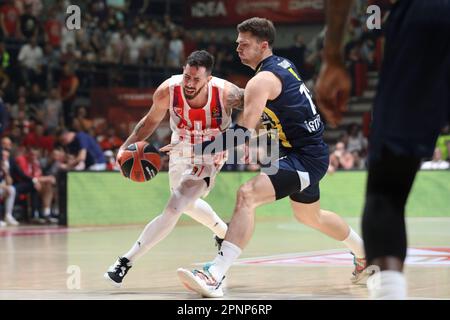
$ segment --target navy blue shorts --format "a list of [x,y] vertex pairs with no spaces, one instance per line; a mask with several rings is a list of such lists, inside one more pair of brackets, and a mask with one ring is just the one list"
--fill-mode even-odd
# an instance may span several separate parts
[[292,201],[304,203],[312,203],[318,201],[320,198],[319,182],[326,173],[329,165],[329,152],[327,144],[323,144],[304,147],[300,150],[291,151],[287,150],[283,150],[282,155],[272,166],[270,171],[263,168],[262,172],[267,174],[273,184],[275,191],[277,200],[289,196]]
[[449,121],[450,109],[450,1],[434,0],[410,0],[399,1],[394,5],[385,28],[386,39],[383,66],[380,75],[376,98],[374,103],[373,116],[369,148],[369,160],[377,160],[385,146],[397,155],[413,156],[418,158],[429,157],[433,154],[436,141],[441,129]]

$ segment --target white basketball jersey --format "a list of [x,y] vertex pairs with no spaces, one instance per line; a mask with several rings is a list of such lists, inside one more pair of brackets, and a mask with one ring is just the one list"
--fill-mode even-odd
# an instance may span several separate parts
[[229,116],[224,108],[223,93],[225,84],[225,80],[216,77],[212,77],[211,81],[208,82],[208,99],[206,105],[202,108],[191,108],[187,102],[182,87],[183,75],[174,75],[169,79],[170,101],[170,105],[169,109],[170,115],[170,126],[173,132],[172,137],[172,141],[181,139],[187,141],[191,140],[191,143],[197,143],[206,140],[210,140],[210,138],[227,129],[231,123],[231,113]]

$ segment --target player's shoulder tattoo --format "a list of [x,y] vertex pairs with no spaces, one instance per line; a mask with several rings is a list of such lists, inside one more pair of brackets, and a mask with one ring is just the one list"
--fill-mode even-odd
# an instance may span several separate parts
[[225,99],[225,103],[228,108],[242,109],[244,105],[244,89],[240,88],[237,86],[229,82],[228,84],[229,84]]

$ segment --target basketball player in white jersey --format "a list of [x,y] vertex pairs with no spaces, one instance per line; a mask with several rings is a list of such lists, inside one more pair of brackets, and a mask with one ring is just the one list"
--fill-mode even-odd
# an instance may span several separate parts
[[216,135],[227,129],[231,123],[231,109],[243,106],[243,90],[229,82],[211,75],[214,62],[214,57],[205,51],[195,51],[188,57],[182,74],[173,76],[162,83],[155,91],[153,97],[153,104],[149,112],[137,125],[132,133],[120,148],[119,153],[132,143],[145,140],[152,134],[169,111],[172,134],[171,144],[160,149],[164,152],[170,151],[169,172],[171,195],[163,212],[149,223],[131,249],[117,260],[104,275],[115,287],[120,287],[123,279],[134,262],[170,233],[183,213],[188,215],[213,231],[219,241],[225,237],[227,226],[218,216],[207,202],[200,198],[208,193],[214,184],[215,177],[225,162],[227,157],[221,156],[199,163],[193,160],[189,154],[182,155],[183,150],[192,150],[192,145]]

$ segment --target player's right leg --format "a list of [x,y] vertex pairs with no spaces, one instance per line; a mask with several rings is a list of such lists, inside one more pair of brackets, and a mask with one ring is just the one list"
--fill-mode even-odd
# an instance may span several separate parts
[[225,239],[222,244],[220,252],[212,262],[204,265],[202,270],[195,270],[191,271],[183,268],[178,269],[177,273],[181,281],[185,287],[198,293],[204,297],[209,297],[213,298],[223,296],[222,285],[223,280],[228,269],[237,258],[250,239],[254,229],[254,216],[256,207],[266,203],[275,202],[275,191],[271,181],[264,173],[253,178],[240,187],[237,194],[237,200],[234,212]]
[[381,272],[374,275],[367,281],[370,297],[374,299],[405,299],[407,295],[406,279],[402,273],[407,250],[407,241],[405,221],[405,205],[420,163],[420,159],[408,156],[399,156],[386,149],[382,153],[381,159],[370,162],[367,186],[366,199],[362,224],[365,247],[369,264],[377,266]]
[[352,274],[351,281],[356,284],[360,283],[364,283],[371,274],[367,269],[367,265],[365,257],[364,246],[362,239],[345,221],[342,217],[333,212],[326,210],[320,209],[320,200],[318,200],[319,190],[317,185],[308,187],[318,191],[305,190],[304,192],[309,191],[310,194],[315,193],[316,196],[300,193],[291,196],[291,206],[295,216],[298,221],[321,232],[322,233],[336,240],[341,242],[350,249],[354,257],[354,262],[355,268]]
[[441,128],[449,120],[450,110],[450,97],[448,91],[450,84],[450,3],[446,1],[432,0],[426,1],[397,1],[390,13],[388,22],[385,29],[386,41],[384,56],[377,93],[374,104],[369,149],[369,171],[363,221],[363,236],[368,262],[379,267],[380,271],[368,280],[369,296],[374,299],[405,299],[407,295],[406,279],[403,273],[403,265],[407,251],[407,239],[405,221],[405,205],[420,163],[420,158],[431,157]]
[[185,180],[173,191],[163,212],[149,223],[147,225],[132,248],[115,262],[104,275],[106,279],[111,281],[114,286],[120,287],[123,279],[132,265],[136,260],[147,252],[155,245],[167,236],[173,229],[185,209],[192,201],[192,199],[197,199],[205,192],[206,184],[204,180]]

